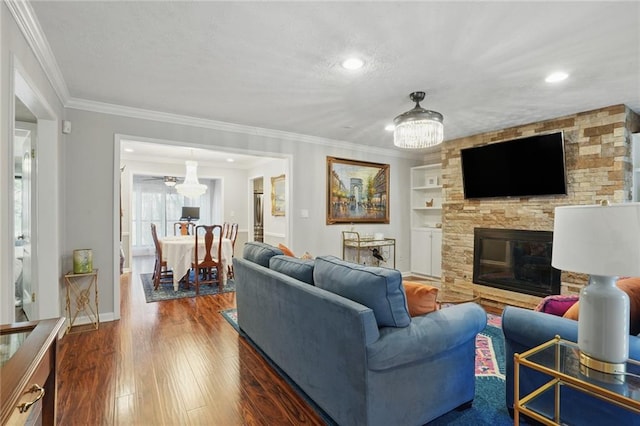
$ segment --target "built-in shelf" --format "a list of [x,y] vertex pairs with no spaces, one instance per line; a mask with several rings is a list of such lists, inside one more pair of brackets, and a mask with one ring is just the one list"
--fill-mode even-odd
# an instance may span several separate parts
[[442,195],[441,164],[419,166],[412,168],[410,177],[411,189],[411,272],[422,275],[441,277],[441,256],[442,234],[441,226],[442,216]]

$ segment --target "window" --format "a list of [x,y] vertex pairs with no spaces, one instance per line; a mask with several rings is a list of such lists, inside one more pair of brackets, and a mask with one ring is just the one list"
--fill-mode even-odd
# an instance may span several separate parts
[[187,206],[200,207],[200,219],[197,223],[202,223],[206,224],[215,223],[215,220],[212,207],[216,197],[214,189],[217,184],[217,180],[200,179],[200,182],[208,186],[207,192],[197,199],[193,199],[179,195],[174,187],[165,186],[163,176],[152,176],[134,175],[133,180],[131,214],[131,233],[133,254],[140,254],[153,250],[153,241],[150,229],[152,222],[156,225],[159,237],[173,234],[174,230],[173,225],[180,220],[182,207]]

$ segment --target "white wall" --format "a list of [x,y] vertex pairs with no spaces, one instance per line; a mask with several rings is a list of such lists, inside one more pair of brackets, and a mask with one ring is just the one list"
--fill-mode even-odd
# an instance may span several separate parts
[[[36,267],[37,310],[39,318],[47,318],[61,315],[60,295],[62,290],[61,247],[64,236],[61,209],[64,203],[64,190],[59,186],[63,174],[64,159],[61,153],[63,139],[59,130],[59,125],[64,113],[61,103],[23,35],[6,5],[3,1],[0,5],[0,135],[0,186],[1,190],[0,233],[0,323],[14,321],[12,268],[13,250],[13,200],[12,151],[14,80],[14,68],[18,69],[25,78],[33,98],[26,104],[39,119],[38,128],[39,138],[36,144],[37,154],[35,167],[38,178],[36,185],[36,203],[38,239],[36,249],[40,261]],[[38,111],[32,109],[37,103]]]

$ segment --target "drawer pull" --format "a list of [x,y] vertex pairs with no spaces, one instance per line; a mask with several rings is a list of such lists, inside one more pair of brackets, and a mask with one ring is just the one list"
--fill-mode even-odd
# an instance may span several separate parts
[[37,384],[33,384],[30,389],[24,392],[24,394],[38,392],[38,394],[34,400],[30,402],[25,402],[17,406],[20,413],[24,413],[29,410],[29,408],[41,399],[42,399],[45,393],[45,389]]

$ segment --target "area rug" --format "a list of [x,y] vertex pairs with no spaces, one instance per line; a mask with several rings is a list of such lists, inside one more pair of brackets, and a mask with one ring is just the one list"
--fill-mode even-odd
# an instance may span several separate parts
[[[501,317],[496,315],[488,314],[487,327],[476,337],[476,378],[475,397],[471,408],[461,411],[452,411],[428,423],[429,426],[440,426],[451,425],[466,426],[471,425],[502,426],[513,425],[513,420],[509,415],[505,402],[505,369],[504,340],[501,328]],[[318,413],[328,425],[335,425],[328,415],[318,407],[272,362],[265,355],[265,358],[270,364]],[[228,309],[220,312],[223,317],[239,332],[236,309]]]
[[[194,284],[192,284],[188,290],[182,282],[176,292],[171,284],[161,284],[157,290],[154,290],[153,286],[152,273],[140,274],[140,276],[147,303],[184,298],[196,297]],[[233,280],[228,280],[221,292],[217,284],[211,285],[206,284],[200,286],[199,296],[214,295],[222,293],[231,292],[235,291],[235,285]]]

